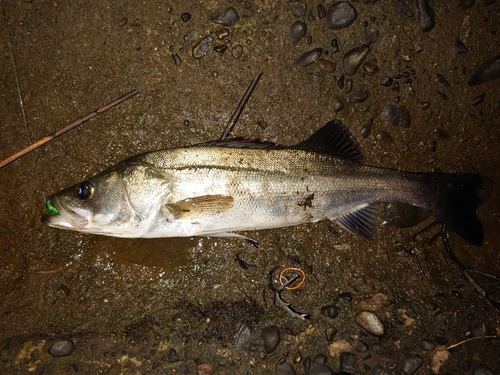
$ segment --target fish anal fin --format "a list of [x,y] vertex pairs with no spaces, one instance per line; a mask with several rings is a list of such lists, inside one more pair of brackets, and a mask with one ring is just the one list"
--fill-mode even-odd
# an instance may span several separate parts
[[201,217],[208,217],[214,215],[218,215],[228,211],[233,207],[234,201],[233,197],[224,195],[205,195],[207,196],[202,196],[190,198],[175,202],[167,205],[165,209],[173,215],[177,219],[195,219]]
[[351,233],[359,235],[365,239],[372,242],[378,242],[378,223],[382,210],[382,203],[377,202],[368,205],[362,206],[354,210],[334,219],[335,222],[344,229]]
[[359,144],[353,137],[345,125],[339,120],[335,119],[330,121],[305,140],[289,148],[321,153],[350,160],[356,163],[361,163],[365,160]]

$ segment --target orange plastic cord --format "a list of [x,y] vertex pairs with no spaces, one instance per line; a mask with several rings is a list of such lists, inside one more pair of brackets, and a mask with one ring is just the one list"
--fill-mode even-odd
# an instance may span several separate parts
[[302,276],[301,280],[299,284],[293,287],[290,287],[288,286],[284,288],[288,290],[293,290],[297,289],[305,282],[306,276],[304,271],[298,268],[286,268],[282,270],[279,277],[280,282],[282,285],[284,284],[282,280],[284,273],[288,271],[298,271],[300,272]]

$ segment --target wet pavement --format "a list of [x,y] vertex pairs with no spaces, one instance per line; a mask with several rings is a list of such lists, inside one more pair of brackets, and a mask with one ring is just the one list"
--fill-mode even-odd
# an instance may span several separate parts
[[[170,2],[34,1],[2,1],[0,31],[2,84],[1,89],[0,160],[135,88],[140,94],[0,170],[0,266],[1,272],[0,373],[67,373],[318,374],[341,371],[353,374],[500,374],[500,324],[491,309],[445,251],[441,238],[429,243],[439,226],[417,237],[413,254],[409,252],[414,234],[432,222],[432,218],[408,229],[381,226],[377,245],[358,239],[328,222],[244,234],[259,242],[258,248],[242,240],[197,238],[140,240],[103,237],[53,229],[41,224],[45,197],[82,180],[136,153],[212,140],[219,137],[251,80],[260,72],[264,74],[237,124],[235,133],[294,145],[334,117],[341,119],[360,143],[369,164],[415,171],[473,172],[486,175],[500,185],[500,87],[498,55],[500,48],[500,4],[497,0],[431,2],[432,12],[423,5],[419,13],[415,2],[389,1],[353,1],[332,7],[333,2],[237,1]],[[477,211],[485,230],[483,246],[478,249],[451,233],[449,244],[493,300],[500,301],[499,189],[495,188],[489,201]],[[281,271],[289,266],[304,271],[307,280],[297,289],[278,292]],[[472,72],[489,60],[479,75]],[[287,303],[297,314],[286,312]]]

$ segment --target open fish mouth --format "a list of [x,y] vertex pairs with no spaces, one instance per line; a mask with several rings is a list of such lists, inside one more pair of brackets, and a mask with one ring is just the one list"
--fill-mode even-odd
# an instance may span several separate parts
[[[50,212],[42,217],[42,222],[52,227],[76,230],[81,230],[88,225],[88,219],[84,215],[86,211],[78,208],[65,205],[54,195],[51,199],[47,200],[46,205],[47,211]],[[81,213],[76,212],[81,210]]]

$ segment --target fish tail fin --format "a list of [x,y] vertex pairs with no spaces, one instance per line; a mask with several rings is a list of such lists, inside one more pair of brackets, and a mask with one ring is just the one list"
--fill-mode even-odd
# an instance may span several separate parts
[[491,193],[493,186],[493,181],[486,177],[478,174],[466,173],[432,173],[433,178],[437,178],[438,182],[438,193],[433,210],[437,219],[446,225],[465,240],[476,246],[480,246],[483,241],[483,227],[476,213],[478,206],[487,201]]

